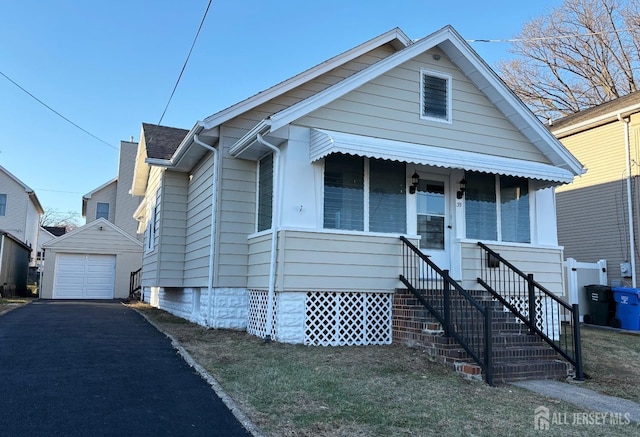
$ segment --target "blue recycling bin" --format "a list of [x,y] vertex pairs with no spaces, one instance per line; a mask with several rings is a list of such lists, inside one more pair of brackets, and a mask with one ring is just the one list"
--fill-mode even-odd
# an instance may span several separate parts
[[616,300],[616,317],[620,320],[621,328],[631,330],[640,330],[640,289],[636,288],[620,287],[616,287],[612,289],[615,302]]

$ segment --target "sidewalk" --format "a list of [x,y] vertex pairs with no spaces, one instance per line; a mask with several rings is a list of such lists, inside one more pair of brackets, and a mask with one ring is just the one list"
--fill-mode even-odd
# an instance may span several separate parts
[[623,417],[640,424],[640,404],[621,398],[605,395],[595,391],[581,387],[577,384],[552,380],[530,380],[511,383],[512,384],[546,396],[552,398],[559,399],[587,409],[602,413],[619,414]]

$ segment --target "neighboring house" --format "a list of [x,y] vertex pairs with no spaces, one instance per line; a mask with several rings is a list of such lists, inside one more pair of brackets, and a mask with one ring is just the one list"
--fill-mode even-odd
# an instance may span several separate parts
[[144,300],[165,310],[209,327],[246,329],[253,334],[283,342],[311,344],[385,344],[391,342],[392,304],[403,262],[401,235],[412,241],[467,289],[477,289],[481,258],[478,240],[490,245],[526,272],[534,273],[551,292],[563,297],[563,254],[556,235],[554,187],[571,182],[583,168],[452,28],[448,26],[414,43],[397,28],[196,123],[190,131],[143,124],[131,193],[144,197],[136,216],[145,235],[142,280]]
[[82,197],[82,214],[86,221],[85,225],[43,245],[45,257],[40,296],[44,298],[63,299],[100,299],[127,298],[129,294],[129,284],[131,273],[140,269],[142,264],[142,237],[137,235],[137,222],[133,217],[141,198],[132,196],[129,192],[133,178],[133,172],[138,143],[121,141],[118,171],[118,176]]
[[29,259],[29,265],[34,267],[37,259],[39,225],[40,215],[44,213],[43,209],[34,191],[7,170],[0,165],[0,230],[10,234],[26,245],[30,247],[31,251]]
[[584,262],[592,263],[605,258],[608,266],[607,275],[611,285],[624,285],[637,286],[637,272],[640,267],[638,253],[638,233],[640,229],[640,190],[638,185],[640,172],[640,91],[552,122],[548,128],[564,145],[574,155],[584,164],[588,171],[572,183],[558,188],[556,192],[559,243],[564,247],[565,256]]
[[82,201],[82,214],[87,224],[100,218],[104,218],[122,229],[130,235],[137,237],[137,223],[133,218],[133,213],[138,207],[141,199],[128,193],[131,187],[138,144],[134,142],[121,141],[119,159],[118,176],[83,196]]
[[38,239],[37,262],[35,267],[30,269],[29,274],[29,283],[39,283],[40,281],[39,277],[44,265],[44,253],[42,248],[43,244],[47,243],[54,239],[58,236],[63,235],[67,230],[63,227],[40,227],[38,233]]

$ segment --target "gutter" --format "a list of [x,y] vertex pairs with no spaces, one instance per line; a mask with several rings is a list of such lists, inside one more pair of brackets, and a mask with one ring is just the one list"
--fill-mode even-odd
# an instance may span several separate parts
[[269,276],[266,323],[266,333],[265,342],[271,342],[271,334],[273,327],[273,310],[275,298],[276,264],[278,235],[280,224],[280,212],[279,175],[280,149],[266,141],[261,134],[257,134],[256,139],[259,143],[267,147],[272,150],[274,154],[273,173],[273,193],[272,224],[271,228],[272,233]]
[[211,212],[209,261],[208,270],[208,284],[207,288],[208,292],[207,317],[207,326],[212,327],[212,318],[213,296],[212,298],[214,275],[214,266],[215,252],[214,248],[215,240],[217,206],[217,191],[218,161],[218,150],[211,146],[199,140],[198,135],[194,133],[193,137],[193,141],[197,144],[212,152],[214,161],[212,165],[213,174],[212,175],[212,189]]

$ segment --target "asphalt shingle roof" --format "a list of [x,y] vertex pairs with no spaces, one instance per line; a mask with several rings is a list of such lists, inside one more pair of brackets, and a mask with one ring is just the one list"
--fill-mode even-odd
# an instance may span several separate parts
[[548,128],[555,130],[590,120],[626,107],[640,102],[640,90],[599,105],[553,121],[552,125]]
[[146,123],[142,123],[143,131],[147,154],[147,158],[162,159],[170,159],[178,147],[189,131],[184,129],[170,127]]

